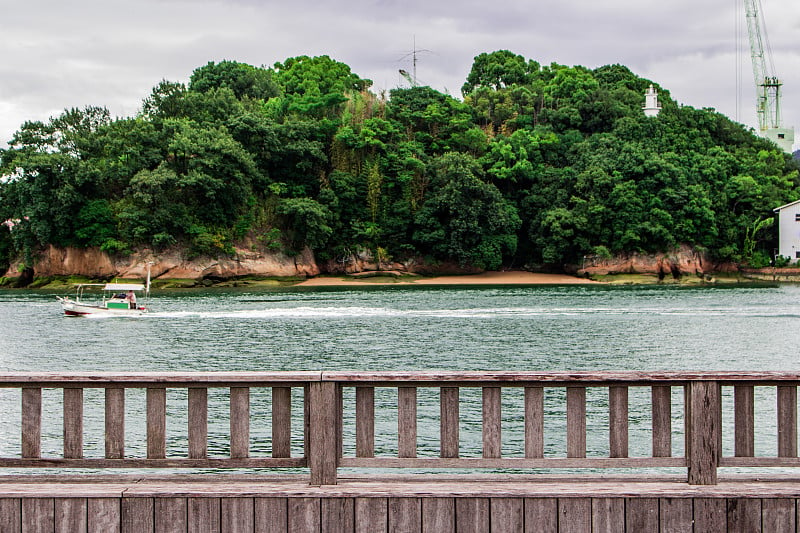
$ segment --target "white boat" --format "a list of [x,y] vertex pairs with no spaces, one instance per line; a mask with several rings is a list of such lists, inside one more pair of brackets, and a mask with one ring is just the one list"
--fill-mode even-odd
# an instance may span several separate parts
[[[92,315],[115,316],[141,316],[149,311],[148,306],[137,302],[136,293],[144,290],[146,295],[149,296],[149,279],[148,284],[120,283],[92,284],[78,284],[74,298],[57,296],[66,316],[88,316]],[[87,287],[102,287],[102,300],[89,302],[84,301],[84,292]]]

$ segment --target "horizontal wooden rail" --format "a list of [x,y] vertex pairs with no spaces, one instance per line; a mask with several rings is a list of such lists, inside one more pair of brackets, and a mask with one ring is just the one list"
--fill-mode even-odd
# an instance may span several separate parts
[[[466,468],[470,469],[609,468],[685,468],[691,484],[716,484],[718,467],[798,467],[797,389],[800,373],[753,372],[308,372],[86,373],[0,373],[0,388],[20,389],[20,451],[15,457],[0,449],[0,468],[309,468],[312,485],[336,484],[338,468]],[[756,456],[757,392],[767,387],[775,391],[775,456]],[[43,432],[54,413],[44,405],[51,389],[59,391],[63,422],[62,453],[43,452]],[[144,409],[138,414],[145,446],[133,454],[126,446],[132,420],[126,420],[126,405],[134,389],[143,390]],[[104,457],[86,457],[88,427],[84,413],[97,417],[103,413]],[[733,399],[732,435],[723,435],[723,397]],[[173,415],[185,420],[185,434],[168,439],[168,426]],[[734,456],[723,458],[722,445],[724,436],[733,439]],[[220,436],[217,425],[220,415],[230,423],[226,436]],[[642,432],[649,432],[649,451],[642,455]],[[179,406],[171,399],[176,390],[182,399]],[[438,430],[438,442],[430,440],[433,429]],[[638,441],[630,440],[635,428]],[[209,434],[210,421],[216,432]]]

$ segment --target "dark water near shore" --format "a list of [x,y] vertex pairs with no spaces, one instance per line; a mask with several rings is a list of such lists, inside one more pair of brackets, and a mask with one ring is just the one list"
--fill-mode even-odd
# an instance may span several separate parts
[[[156,293],[149,303],[154,312],[141,318],[64,318],[52,291],[0,291],[0,371],[40,371],[365,370],[743,370],[800,370],[800,286],[718,288],[565,286],[436,288],[392,287],[240,289]],[[631,452],[649,453],[649,412],[638,412],[632,392]],[[102,414],[92,411],[93,392],[87,391],[87,454],[102,454]],[[564,453],[558,411],[564,409],[557,390],[547,404],[553,406],[552,438],[547,450],[555,454]],[[774,455],[774,413],[761,419],[757,449]],[[0,456],[18,451],[19,432],[12,424],[0,433]],[[462,440],[467,451],[480,446],[479,422],[462,424]],[[589,448],[607,452],[607,426],[598,421],[596,436],[589,421]],[[0,391],[0,407],[14,418],[19,413],[18,390]],[[50,428],[44,428],[44,449],[59,453],[60,414]],[[424,428],[425,407],[421,407],[420,454],[428,448],[435,454],[436,431]],[[605,410],[607,398],[589,392],[589,412]],[[465,392],[464,419],[469,419],[481,406]],[[774,411],[774,391],[759,397],[759,408]],[[517,445],[521,435],[504,429],[504,444]],[[394,446],[380,441],[381,425],[391,426],[391,420],[378,419],[378,450]],[[396,401],[390,394],[377,396],[378,406]],[[675,434],[676,452],[682,452],[681,434]],[[212,424],[209,435],[224,434],[225,427],[215,428]],[[132,398],[129,408],[136,414],[138,399]],[[179,447],[183,440],[177,435],[169,445]],[[675,397],[676,409],[682,410],[681,397]]]

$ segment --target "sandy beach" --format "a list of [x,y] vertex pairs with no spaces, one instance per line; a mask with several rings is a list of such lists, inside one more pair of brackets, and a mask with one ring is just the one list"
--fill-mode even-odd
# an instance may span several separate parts
[[405,277],[401,279],[387,279],[387,277],[367,277],[357,278],[346,276],[326,276],[311,278],[297,284],[299,286],[352,286],[375,285],[523,285],[550,284],[558,285],[577,284],[587,284],[598,283],[587,279],[561,274],[546,274],[521,271],[504,271],[502,272],[486,272],[478,274],[411,278]]

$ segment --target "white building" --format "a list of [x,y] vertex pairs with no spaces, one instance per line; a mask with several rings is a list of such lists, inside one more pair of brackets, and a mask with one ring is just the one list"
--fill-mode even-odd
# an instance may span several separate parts
[[647,117],[654,117],[658,115],[661,109],[661,105],[658,101],[658,94],[651,83],[645,94],[645,102],[643,105],[644,112]]
[[800,257],[800,200],[775,208],[774,211],[778,216],[778,225],[779,243],[778,254],[789,258],[792,262],[796,262]]

